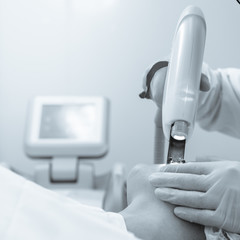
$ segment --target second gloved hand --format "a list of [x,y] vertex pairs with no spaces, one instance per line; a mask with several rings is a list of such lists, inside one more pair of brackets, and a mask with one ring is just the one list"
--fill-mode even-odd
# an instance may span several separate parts
[[184,220],[208,226],[220,228],[230,232],[240,233],[240,162],[230,161],[219,161],[217,162],[199,162],[182,164],[168,165],[161,167],[159,172],[152,174],[149,179],[152,185],[156,187],[155,195],[160,199],[178,206],[174,210],[175,215]]

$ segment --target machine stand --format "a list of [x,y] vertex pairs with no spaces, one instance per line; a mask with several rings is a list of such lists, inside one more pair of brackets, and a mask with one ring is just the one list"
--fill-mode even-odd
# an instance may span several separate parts
[[35,179],[34,177],[35,182],[47,188],[53,189],[60,188],[86,188],[90,189],[94,187],[94,169],[93,164],[90,163],[82,162],[76,158],[71,158],[57,157],[47,163],[36,166],[35,171]]

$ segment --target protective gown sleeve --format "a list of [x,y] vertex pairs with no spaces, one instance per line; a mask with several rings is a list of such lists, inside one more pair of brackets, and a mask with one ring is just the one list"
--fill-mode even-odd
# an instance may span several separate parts
[[[240,69],[231,68],[223,69],[211,70],[205,63],[203,66],[203,73],[207,76],[210,81],[211,88],[209,92],[200,92],[197,120],[202,128],[209,131],[217,131],[228,135],[233,137],[240,138],[240,73]],[[212,227],[205,227],[205,234],[207,240],[214,240],[218,239],[227,240],[240,240],[240,235],[235,233],[226,232],[221,229],[217,229]]]
[[203,73],[209,78],[211,86],[209,92],[200,92],[197,120],[200,126],[204,129],[210,131],[217,131],[229,135],[233,137],[240,138],[240,73],[240,69],[236,69],[232,68],[212,70],[205,63],[203,66]]
[[219,229],[212,227],[205,227],[204,231],[205,231],[206,240],[240,240],[240,236],[239,234],[227,232],[221,229]]
[[42,187],[21,177],[10,171],[0,166],[0,188],[1,192],[0,203],[0,240],[14,240],[18,239],[31,240],[50,240],[54,239],[63,240],[69,239],[73,240],[78,239],[91,240],[96,239],[113,240],[136,240],[135,236],[127,231],[123,217],[119,214],[113,213],[108,213],[99,208],[83,205],[78,202]]

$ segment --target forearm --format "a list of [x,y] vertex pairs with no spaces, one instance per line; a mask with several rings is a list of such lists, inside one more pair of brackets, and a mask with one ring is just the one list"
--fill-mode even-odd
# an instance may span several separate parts
[[239,119],[240,113],[240,69],[224,69],[212,70],[205,65],[203,72],[209,77],[211,88],[208,93],[200,92],[200,99],[198,112],[197,119],[201,127],[206,130],[214,131],[218,131],[225,134],[235,137],[240,138],[240,131],[236,131],[240,128],[240,123]]

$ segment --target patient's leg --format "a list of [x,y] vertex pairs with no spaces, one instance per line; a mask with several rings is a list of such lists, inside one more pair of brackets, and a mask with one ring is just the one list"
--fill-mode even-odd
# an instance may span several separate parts
[[130,172],[127,183],[128,207],[121,212],[125,220],[128,230],[132,232],[137,236],[143,239],[155,239],[153,240],[161,239],[165,240],[166,239],[170,240],[175,239],[194,240],[205,239],[203,228],[202,226],[186,222],[176,217],[173,212],[174,206],[156,199],[154,193],[154,189],[150,184],[147,177],[152,173],[158,171],[158,165],[138,165]]

